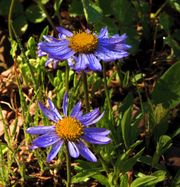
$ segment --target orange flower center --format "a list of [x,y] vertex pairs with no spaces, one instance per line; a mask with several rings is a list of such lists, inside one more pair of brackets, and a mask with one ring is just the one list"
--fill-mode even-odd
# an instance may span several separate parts
[[92,34],[90,33],[82,32],[81,32],[74,34],[70,39],[69,43],[69,47],[75,51],[75,52],[84,53],[90,53],[96,50],[98,43],[98,38]]
[[63,140],[75,141],[80,138],[80,137],[83,133],[83,126],[77,119],[69,117],[66,117],[61,120],[60,119],[56,125],[56,131],[60,138],[65,139]]

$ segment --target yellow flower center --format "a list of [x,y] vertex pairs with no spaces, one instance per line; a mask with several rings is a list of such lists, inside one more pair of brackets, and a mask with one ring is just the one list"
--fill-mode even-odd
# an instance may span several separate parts
[[61,138],[65,140],[74,141],[76,141],[83,133],[83,126],[77,119],[69,117],[65,117],[56,124],[56,132],[59,136]]
[[90,53],[96,50],[98,43],[98,38],[92,34],[90,33],[82,32],[81,32],[74,34],[70,39],[69,43],[69,47],[75,51],[75,52],[84,53]]

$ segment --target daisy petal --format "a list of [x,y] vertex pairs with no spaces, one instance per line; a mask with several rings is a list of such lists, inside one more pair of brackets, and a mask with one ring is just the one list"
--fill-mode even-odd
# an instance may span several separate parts
[[48,102],[50,106],[50,110],[54,112],[60,121],[61,118],[62,120],[62,118],[57,109],[51,100],[48,98]]
[[96,71],[101,71],[102,69],[102,67],[99,61],[93,54],[89,54],[88,56],[87,54],[87,57],[89,61],[89,65],[88,65],[91,70]]
[[106,26],[104,29],[103,27],[100,31],[100,33],[98,37],[99,38],[107,38],[108,36],[108,31]]
[[85,128],[84,131],[85,133],[90,134],[92,133],[98,135],[107,135],[111,132],[110,131],[104,128],[100,128],[93,127],[89,128]]
[[45,134],[40,136],[34,140],[33,140],[32,144],[33,146],[42,147],[47,147],[55,143],[59,140],[59,136],[56,134],[51,132],[47,134]]
[[39,102],[38,103],[38,104],[40,108],[46,117],[47,117],[51,120],[57,123],[59,120],[59,119],[56,114],[56,113],[50,110],[42,104]]
[[72,117],[76,117],[79,113],[81,108],[81,104],[82,106],[81,102],[78,102],[73,108],[70,116]]
[[97,162],[97,159],[93,153],[85,146],[83,142],[80,141],[76,144],[79,150],[81,155],[89,161],[93,162]]
[[55,127],[53,126],[38,126],[34,127],[29,127],[26,131],[27,133],[32,134],[43,134],[54,131],[55,129]]
[[60,31],[60,33],[65,35],[69,37],[73,36],[73,33],[66,29],[62,27],[58,27],[56,28],[59,33]]
[[82,137],[84,140],[90,143],[97,144],[108,144],[111,140],[111,139],[105,136],[102,136],[94,134],[84,134]]
[[79,72],[86,69],[88,64],[89,64],[89,62],[85,54],[79,54],[77,60],[75,58],[76,62],[75,70]]
[[68,141],[68,149],[71,156],[71,157],[75,158],[79,157],[79,151],[76,145],[75,144],[75,143]]
[[59,141],[52,145],[52,148],[46,160],[46,162],[49,162],[54,159],[54,158],[58,153],[63,143],[63,140],[59,140]]
[[94,120],[93,118],[83,123],[83,125],[88,126],[96,123],[103,117],[104,113],[104,112],[96,118]]
[[68,94],[67,91],[64,95],[63,102],[63,107],[62,105],[64,116],[67,116],[67,112],[68,102]]
[[97,108],[88,113],[80,117],[79,118],[80,122],[83,123],[90,120],[95,119],[100,113],[99,108]]

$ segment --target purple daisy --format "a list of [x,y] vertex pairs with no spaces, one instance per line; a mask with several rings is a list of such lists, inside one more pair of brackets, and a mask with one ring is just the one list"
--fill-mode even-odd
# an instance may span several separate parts
[[93,127],[89,128],[89,126],[96,123],[102,118],[104,113],[100,114],[99,108],[97,108],[88,113],[84,115],[81,109],[81,102],[78,102],[73,108],[69,117],[67,114],[67,110],[68,104],[67,92],[64,96],[62,108],[63,108],[63,117],[61,116],[51,100],[49,98],[48,100],[50,108],[46,108],[43,104],[39,103],[40,108],[44,114],[46,116],[55,123],[55,125],[49,126],[43,126],[29,127],[26,131],[27,133],[35,135],[41,135],[34,140],[33,140],[32,144],[31,149],[35,149],[39,147],[44,148],[52,145],[52,148],[47,158],[46,162],[50,162],[58,153],[63,144],[63,143],[67,143],[70,156],[76,158],[81,155],[89,161],[96,162],[97,160],[95,156],[88,148],[85,143],[85,141],[90,143],[97,144],[108,144],[111,140],[107,135],[111,132],[104,128],[99,128]]
[[57,27],[58,33],[59,31],[58,39],[51,36],[44,36],[45,41],[38,43],[38,52],[39,56],[48,55],[48,59],[46,63],[46,67],[50,62],[55,63],[54,67],[56,67],[58,61],[67,60],[70,67],[76,71],[79,72],[84,70],[100,71],[102,70],[102,65],[101,67],[100,60],[108,62],[121,59],[129,55],[127,51],[131,46],[126,44],[126,38],[127,38],[126,34],[121,35],[117,34],[110,37],[108,36],[108,32],[107,28],[102,28],[98,36],[96,33],[92,33],[88,30],[86,31],[82,31],[75,33],[73,33],[67,30],[62,27]]

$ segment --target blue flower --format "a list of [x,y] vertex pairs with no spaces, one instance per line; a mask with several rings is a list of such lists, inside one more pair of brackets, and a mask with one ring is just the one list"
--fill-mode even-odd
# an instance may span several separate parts
[[33,135],[41,135],[34,140],[33,140],[32,144],[31,149],[35,149],[39,147],[41,148],[45,148],[52,145],[52,149],[47,157],[47,162],[50,162],[58,153],[63,144],[63,143],[67,143],[69,152],[71,157],[76,158],[81,155],[89,161],[96,162],[97,160],[95,156],[88,148],[84,142],[88,142],[94,144],[108,144],[111,140],[107,135],[111,132],[104,128],[99,128],[93,127],[89,128],[89,126],[96,123],[102,118],[104,113],[100,114],[99,108],[97,108],[88,113],[84,115],[81,109],[81,102],[78,102],[73,108],[69,117],[67,114],[67,110],[68,102],[67,93],[66,93],[63,100],[63,117],[61,116],[56,108],[49,98],[48,101],[50,108],[46,108],[43,104],[39,103],[40,108],[46,117],[55,122],[55,125],[49,126],[43,126],[29,127],[26,132]]
[[57,27],[59,34],[57,39],[51,36],[44,36],[45,41],[38,43],[38,53],[40,56],[44,55],[48,55],[48,59],[46,63],[46,66],[51,62],[55,63],[54,67],[56,67],[58,61],[67,60],[70,67],[74,70],[78,72],[85,70],[86,71],[92,70],[93,71],[101,71],[102,67],[99,60],[101,60],[105,62],[109,62],[121,59],[128,56],[127,50],[131,47],[125,43],[127,38],[126,34],[121,35],[117,34],[112,36],[113,37],[108,37],[108,32],[107,28],[102,28],[98,36],[96,33],[92,33],[88,30],[86,31],[82,31],[75,33],[73,33],[67,30],[62,27]]

